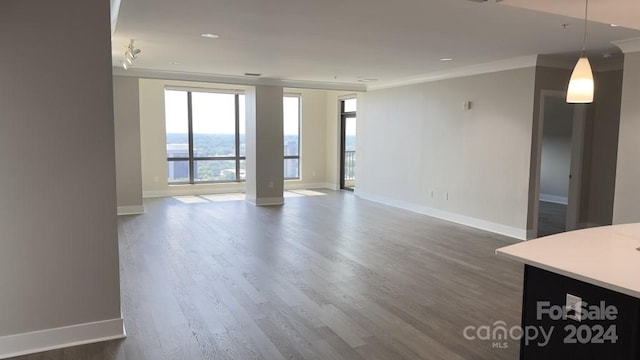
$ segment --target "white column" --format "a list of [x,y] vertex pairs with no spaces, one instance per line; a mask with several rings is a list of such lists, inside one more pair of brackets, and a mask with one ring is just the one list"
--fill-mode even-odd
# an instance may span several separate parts
[[246,198],[248,202],[258,205],[280,205],[284,203],[283,193],[284,183],[284,157],[283,116],[283,88],[276,86],[258,86],[245,92],[246,109]]
[[144,213],[142,193],[141,154],[139,91],[138,78],[133,77],[113,76],[114,90],[114,113],[116,172],[116,179],[118,214],[139,214]]

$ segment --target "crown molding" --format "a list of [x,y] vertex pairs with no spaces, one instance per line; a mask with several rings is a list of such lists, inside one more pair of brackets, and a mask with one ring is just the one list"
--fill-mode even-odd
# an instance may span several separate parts
[[[555,58],[551,56],[544,56],[532,55],[453,69],[400,80],[367,85],[359,84],[324,82],[263,78],[252,78],[226,75],[184,72],[171,72],[167,71],[132,68],[125,70],[118,66],[113,66],[113,75],[116,76],[183,81],[192,81],[249,86],[263,85],[270,86],[279,86],[291,88],[313,89],[347,91],[354,91],[361,92],[412,85],[462,77],[523,68],[539,66],[571,70],[575,65],[575,61],[565,58]],[[640,51],[640,38],[613,42],[625,52]],[[622,61],[609,63],[595,64],[594,71],[600,72],[618,70],[622,69]],[[627,49],[636,49],[632,46],[637,46],[637,50],[624,50]]]
[[402,80],[376,84],[367,85],[367,90],[374,90],[426,83],[435,81],[496,72],[536,66],[538,55],[526,56],[503,60],[487,63],[462,67],[445,71],[436,72]]
[[255,78],[214,74],[183,72],[174,72],[155,70],[131,68],[128,70],[113,66],[113,76],[125,76],[141,78],[203,82],[255,86],[261,85],[268,86],[280,86],[290,88],[319,89],[324,90],[353,91],[367,91],[364,84],[335,83],[331,82],[306,81],[265,78]]
[[640,38],[631,38],[633,39],[628,39],[616,41],[613,41],[612,44],[613,44],[622,50],[623,53],[629,53],[636,52],[640,51]]

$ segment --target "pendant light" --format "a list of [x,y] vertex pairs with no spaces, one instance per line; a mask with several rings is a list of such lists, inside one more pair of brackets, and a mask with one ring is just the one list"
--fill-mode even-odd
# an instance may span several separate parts
[[592,103],[594,95],[594,82],[592,69],[589,61],[585,53],[586,47],[588,4],[588,0],[586,0],[585,8],[584,33],[582,53],[572,73],[568,87],[566,102],[569,103]]

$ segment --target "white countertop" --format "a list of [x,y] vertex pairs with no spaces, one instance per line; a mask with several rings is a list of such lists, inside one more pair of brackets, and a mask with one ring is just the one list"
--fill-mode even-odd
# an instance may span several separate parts
[[640,251],[635,250],[640,247],[640,223],[608,226],[573,231],[544,237],[501,248],[496,250],[497,255],[605,288],[632,296],[640,299]]

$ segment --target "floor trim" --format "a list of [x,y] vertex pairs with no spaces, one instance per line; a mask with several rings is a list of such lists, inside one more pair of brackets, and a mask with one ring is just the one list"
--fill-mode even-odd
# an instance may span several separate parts
[[135,206],[118,206],[117,211],[117,215],[121,216],[122,215],[137,215],[144,214],[145,210],[144,206],[142,205],[137,205]]
[[74,325],[7,336],[0,337],[0,359],[4,359],[46,351],[75,346],[105,341],[126,338],[126,333],[124,327],[124,323],[122,318],[108,320]]
[[252,204],[259,206],[264,206],[283,205],[284,203],[284,198],[282,197],[275,197],[271,198],[247,198],[246,201]]
[[356,195],[364,199],[403,209],[433,217],[471,227],[514,238],[520,240],[527,240],[527,233],[526,229],[521,229],[480,219],[475,218],[415,204],[361,191],[357,191]]

